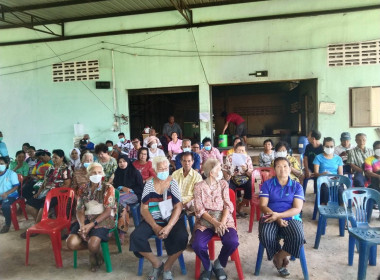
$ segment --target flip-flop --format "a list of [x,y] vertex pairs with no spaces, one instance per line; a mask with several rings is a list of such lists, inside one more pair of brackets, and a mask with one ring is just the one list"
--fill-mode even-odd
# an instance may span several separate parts
[[218,280],[226,280],[228,279],[227,275],[224,270],[223,268],[215,268],[213,265],[212,270],[213,271],[215,275]]
[[200,274],[199,280],[210,280],[212,276],[212,270],[204,270],[201,275]]
[[276,270],[279,272],[279,273],[281,277],[288,277],[290,274],[288,270],[284,267],[281,268]]
[[160,267],[157,268],[153,268],[151,272],[149,274],[147,278],[147,280],[158,280],[163,271],[164,267],[164,266],[163,262]]
[[236,214],[237,218],[245,218],[249,215],[247,213],[243,212],[237,212]]

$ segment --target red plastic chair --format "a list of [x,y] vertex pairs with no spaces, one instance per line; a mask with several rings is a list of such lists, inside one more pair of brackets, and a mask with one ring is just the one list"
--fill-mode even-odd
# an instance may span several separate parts
[[18,174],[18,179],[20,184],[21,196],[16,200],[12,203],[11,208],[11,217],[12,223],[14,227],[15,231],[19,230],[19,226],[17,218],[17,204],[18,204],[23,213],[26,220],[28,220],[28,216],[26,212],[26,207],[25,200],[22,196],[22,190],[23,176],[20,174]]
[[256,211],[256,220],[259,221],[261,213],[259,203],[259,195],[254,193],[255,188],[254,190],[255,175],[259,175],[261,179],[261,183],[259,187],[260,190],[262,185],[266,180],[267,180],[275,176],[275,172],[273,168],[271,167],[257,167],[259,168],[255,168],[253,173],[252,174],[252,198],[250,202],[251,209],[250,210],[250,215],[249,228],[248,232],[250,233],[252,232],[255,213]]
[[[36,224],[28,229],[26,235],[26,258],[25,265],[28,265],[29,254],[29,250],[30,234],[34,233],[43,234],[48,234],[51,240],[56,263],[57,268],[62,267],[61,246],[62,248],[61,237],[61,232],[65,227],[69,230],[71,223],[71,213],[72,207],[74,200],[75,195],[73,189],[69,188],[54,188],[48,192],[45,202],[42,219],[38,224]],[[52,219],[48,218],[48,216],[51,200],[52,198],[56,198],[58,202],[56,208],[56,219]],[[67,217],[67,204],[70,203],[70,211]]]
[[[239,280],[243,280],[244,278],[243,272],[240,259],[238,248],[237,248],[233,254],[231,256],[231,261],[232,259],[235,263],[236,268],[238,275]],[[208,244],[210,259],[210,260],[214,260],[215,258],[215,241],[219,241],[221,240],[219,236],[215,235],[211,238],[211,239]],[[235,224],[236,228],[237,227],[236,218],[236,201],[235,194],[234,190],[230,189],[229,191],[230,199],[234,206],[233,216]],[[198,256],[196,256],[195,271],[195,279],[199,279],[200,276],[201,262]]]

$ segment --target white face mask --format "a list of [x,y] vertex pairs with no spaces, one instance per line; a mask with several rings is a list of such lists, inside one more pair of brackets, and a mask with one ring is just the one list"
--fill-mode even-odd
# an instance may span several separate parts
[[334,148],[330,148],[324,147],[324,152],[329,155],[333,154],[334,152]]
[[156,149],[157,147],[157,143],[155,143],[151,145],[152,150],[153,149]]
[[374,152],[377,157],[380,157],[380,149],[375,149],[375,151]]
[[287,151],[279,151],[281,152],[276,152],[276,157],[279,158],[277,157],[282,157],[286,158],[287,154]]
[[89,177],[90,181],[96,184],[96,183],[100,183],[103,177],[104,176],[99,174],[97,175],[92,175]]
[[183,152],[191,152],[191,148],[183,148]]

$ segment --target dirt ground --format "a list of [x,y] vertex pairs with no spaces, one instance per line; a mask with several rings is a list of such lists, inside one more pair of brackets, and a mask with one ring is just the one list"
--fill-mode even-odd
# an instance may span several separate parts
[[[78,252],[78,269],[73,269],[73,253],[67,250],[64,241],[62,250],[63,268],[57,269],[56,267],[49,237],[45,235],[40,235],[31,239],[29,266],[25,266],[25,240],[19,238],[20,233],[32,225],[32,219],[26,220],[20,214],[20,231],[15,232],[12,226],[9,233],[0,235],[0,279],[80,279],[84,280],[107,279],[146,279],[146,275],[150,269],[150,265],[146,260],[142,277],[136,276],[137,272],[138,260],[129,250],[128,237],[123,245],[121,254],[117,254],[117,249],[113,240],[110,241],[110,249],[113,269],[113,273],[106,273],[104,264],[96,274],[89,271],[88,253],[84,251]],[[338,221],[329,219],[325,237],[323,236],[318,250],[313,249],[317,226],[317,222],[311,220],[314,197],[312,190],[312,185],[309,185],[303,212],[304,227],[307,244],[305,244],[306,255],[310,279],[326,280],[331,279],[357,279],[358,254],[355,253],[354,266],[347,266],[348,238],[347,231],[345,237],[339,237]],[[239,219],[238,223],[239,243],[240,241],[239,251],[245,279],[281,279],[271,262],[266,261],[266,253],[262,264],[260,276],[253,276],[255,266],[258,246],[258,228],[255,220],[253,233],[248,233],[248,219]],[[173,272],[176,280],[194,279],[195,253],[185,250],[184,255],[187,268],[187,275],[181,275],[178,262],[174,265]],[[287,279],[304,279],[299,260],[289,264],[290,277]],[[367,280],[375,280],[380,274],[380,267],[367,266]],[[234,263],[230,261],[226,270],[230,279],[238,279]],[[373,226],[380,226],[379,212],[375,210],[374,215]],[[4,218],[0,215],[0,227],[4,222]],[[216,242],[216,253],[220,248],[220,244]],[[134,231],[133,225],[128,232]],[[380,254],[379,249],[377,256],[379,260]],[[153,242],[151,247],[155,251]]]

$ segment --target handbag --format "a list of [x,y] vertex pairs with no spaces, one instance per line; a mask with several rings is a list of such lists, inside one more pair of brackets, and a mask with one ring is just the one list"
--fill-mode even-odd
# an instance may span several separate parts
[[232,180],[235,185],[238,186],[245,184],[249,181],[249,177],[245,175],[236,175],[232,177]]
[[[222,215],[223,211],[217,210],[211,210],[207,212],[209,215],[215,219],[220,222],[222,218]],[[200,219],[200,224],[208,228],[214,229],[214,225],[210,223],[210,222],[203,218]]]
[[165,189],[164,193],[163,194],[163,201],[159,202],[158,204],[161,215],[163,220],[168,221],[169,221],[172,213],[173,209],[172,199],[167,199],[167,195],[168,189]]

